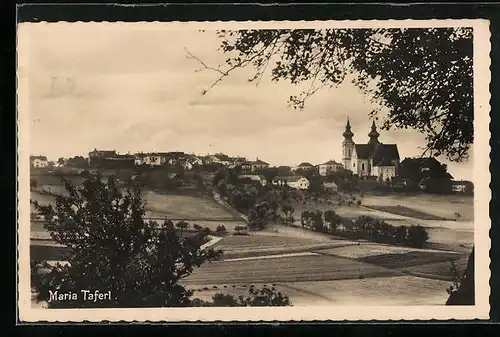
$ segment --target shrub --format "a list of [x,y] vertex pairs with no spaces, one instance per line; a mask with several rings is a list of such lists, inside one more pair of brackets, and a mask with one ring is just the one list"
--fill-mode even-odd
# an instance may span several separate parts
[[234,236],[235,235],[247,235],[248,233],[247,234],[248,227],[246,226],[235,226],[234,230],[235,230]]
[[218,225],[216,228],[216,233],[223,234],[227,232],[227,230],[225,226],[223,225]]
[[408,231],[406,226],[400,226],[395,230],[394,237],[395,241],[398,242],[406,242],[407,236]]
[[249,287],[248,296],[241,296],[235,297],[234,295],[222,293],[216,293],[212,298],[212,302],[209,302],[198,299],[191,300],[192,306],[229,307],[233,307],[274,306],[290,306],[292,305],[289,297],[276,290],[276,287],[268,287],[264,286],[263,288],[259,289],[252,285]]
[[408,230],[407,240],[408,240],[411,246],[418,248],[422,248],[428,239],[429,237],[427,230],[423,227],[419,225],[412,225]]
[[235,307],[240,306],[239,303],[238,299],[233,296],[233,295],[221,293],[217,293],[212,297],[212,301],[211,306],[218,307]]

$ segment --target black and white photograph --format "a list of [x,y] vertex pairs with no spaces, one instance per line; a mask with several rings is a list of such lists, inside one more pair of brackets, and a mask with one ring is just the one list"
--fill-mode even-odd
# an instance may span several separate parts
[[19,23],[18,32],[19,220],[18,224],[19,302],[20,318],[27,321],[128,321],[374,319],[488,318],[489,306],[489,54],[489,21],[481,20],[385,21],[120,23],[104,22]]

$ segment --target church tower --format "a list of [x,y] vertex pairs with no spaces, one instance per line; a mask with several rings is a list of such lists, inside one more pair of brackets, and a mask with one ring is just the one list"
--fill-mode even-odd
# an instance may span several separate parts
[[369,145],[375,145],[380,144],[378,138],[380,134],[378,132],[376,128],[375,121],[373,120],[370,133],[368,135],[370,139],[368,142]]
[[352,170],[351,163],[352,151],[353,153],[355,143],[354,143],[353,139],[352,139],[354,135],[351,129],[350,123],[348,118],[345,131],[343,134],[344,139],[342,143],[343,162],[344,168],[348,170]]

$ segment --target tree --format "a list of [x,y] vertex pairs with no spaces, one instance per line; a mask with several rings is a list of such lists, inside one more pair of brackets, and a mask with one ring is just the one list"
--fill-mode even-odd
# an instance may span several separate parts
[[336,232],[341,224],[343,219],[334,211],[332,210],[328,210],[324,212],[324,217],[325,223],[327,223],[329,227],[332,232]]
[[63,157],[59,157],[61,158],[58,158],[57,163],[59,166],[63,166],[65,163],[65,159]]
[[[448,305],[474,305],[475,301],[474,284],[474,247],[470,254],[465,272],[464,271],[463,275],[455,275],[454,285],[447,289],[449,295],[450,295],[446,303]],[[457,272],[453,263],[452,268],[455,273],[456,274]]]
[[252,306],[250,307],[259,306],[263,306],[267,307],[272,306],[291,306],[291,302],[289,298],[285,295],[280,292],[274,287],[267,287],[265,286],[259,289],[253,286],[249,288],[249,295],[245,298],[240,298],[240,303],[244,306]]
[[81,168],[87,168],[89,167],[89,163],[88,160],[81,156],[74,156],[76,157],[69,158],[66,163],[66,166],[70,167]]
[[179,229],[180,231],[180,235],[182,236],[183,231],[188,229],[187,228],[189,227],[189,223],[183,220],[181,220],[175,224],[175,227]]
[[32,266],[32,285],[38,292],[38,300],[49,300],[49,290],[64,293],[79,291],[83,289],[98,290],[103,293],[111,292],[112,297],[111,301],[85,301],[80,293],[77,300],[48,303],[52,306],[85,307],[157,307],[190,305],[191,292],[186,289],[178,282],[192,273],[193,269],[204,263],[218,259],[223,253],[210,248],[202,250],[200,237],[184,238],[178,236],[171,221],[166,221],[161,224],[145,220],[145,203],[137,186],[133,186],[124,192],[117,188],[115,178],[111,177],[104,183],[98,175],[85,174],[82,186],[76,187],[69,181],[64,181],[68,196],[58,196],[54,205],[43,206],[33,202],[36,209],[46,220],[44,225],[56,243],[66,246],[69,252],[65,260],[70,263],[66,265],[33,261]]
[[254,229],[261,230],[267,225],[268,221],[269,205],[265,202],[261,202],[253,207],[249,212],[248,218],[249,224],[250,227]]
[[195,224],[193,225],[193,229],[194,229],[198,232],[200,232],[203,228],[203,227],[197,224]]
[[312,222],[313,229],[316,231],[323,231],[324,229],[324,225],[323,216],[322,212],[318,210],[319,211],[314,212],[311,212]]
[[287,218],[293,215],[293,214],[295,210],[291,205],[286,204],[281,207],[282,211]]
[[413,247],[420,248],[422,248],[429,237],[427,230],[423,227],[419,225],[415,226],[416,225],[412,225],[408,230],[407,239]]
[[269,69],[272,81],[286,80],[294,84],[309,83],[301,94],[290,97],[289,103],[296,108],[303,109],[306,100],[323,87],[333,87],[350,79],[363,92],[369,96],[377,107],[370,114],[375,118],[384,108],[389,112],[384,119],[383,128],[412,128],[426,135],[427,149],[435,155],[445,154],[450,160],[460,161],[467,157],[473,138],[473,28],[454,28],[367,29],[332,29],[320,30],[306,29],[244,30],[219,32],[221,43],[220,49],[228,56],[224,65],[210,66],[188,51],[188,57],[197,61],[203,69],[213,71],[217,76],[211,86],[201,92],[205,94],[226,77],[239,68],[254,67],[255,73],[247,81],[258,84]]
[[216,228],[216,233],[223,234],[227,232],[227,230],[225,226],[223,225],[218,225]]
[[31,178],[30,181],[30,187],[32,190],[37,188],[38,187],[38,183],[37,179],[33,178]]

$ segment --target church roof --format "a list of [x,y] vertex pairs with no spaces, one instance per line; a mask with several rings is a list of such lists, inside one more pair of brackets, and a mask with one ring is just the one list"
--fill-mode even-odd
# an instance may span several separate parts
[[373,159],[373,166],[391,166],[393,160],[399,160],[399,154],[398,149],[396,144],[378,144],[374,145],[366,144],[355,144],[356,153],[359,159]]
[[369,159],[373,151],[373,146],[366,144],[355,144],[355,148],[357,156],[360,159]]

